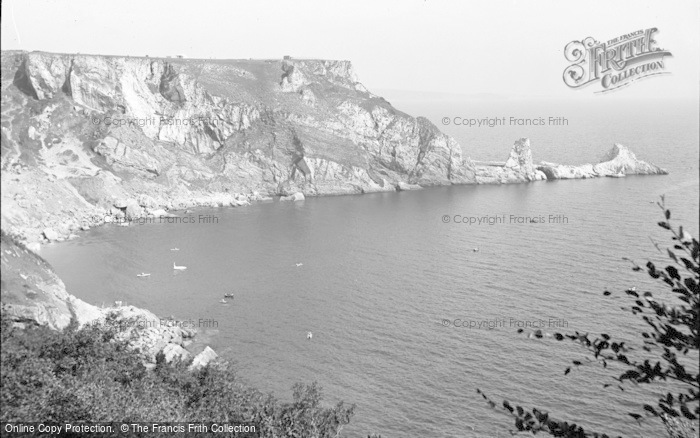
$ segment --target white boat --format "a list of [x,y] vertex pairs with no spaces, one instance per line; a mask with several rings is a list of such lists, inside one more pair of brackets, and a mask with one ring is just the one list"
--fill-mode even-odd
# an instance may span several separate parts
[[151,275],[150,273],[141,273],[136,275],[138,276],[136,277],[147,277]]
[[184,266],[177,266],[174,261],[173,264],[173,269],[176,270],[184,270],[188,268]]
[[169,250],[174,251],[179,251],[179,248],[172,248]]
[[296,263],[296,267],[304,266],[303,265],[303,263]]
[[225,304],[228,302],[224,299],[222,299],[221,298],[220,303]]

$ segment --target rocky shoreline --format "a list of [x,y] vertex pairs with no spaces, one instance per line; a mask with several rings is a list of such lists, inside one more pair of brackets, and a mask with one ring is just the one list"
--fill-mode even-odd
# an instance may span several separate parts
[[299,200],[304,197],[408,190],[455,184],[503,184],[567,178],[585,178],[615,174],[662,174],[666,171],[638,160],[624,145],[614,147],[606,164],[570,166],[547,163],[534,164],[528,139],[517,140],[504,164],[482,165],[465,156],[462,146],[425,118],[407,115],[370,92],[357,80],[350,62],[306,59],[262,60],[195,60],[2,51],[2,229],[28,244],[72,238],[81,230],[111,222],[161,216],[195,207],[240,206],[274,199]]
[[186,321],[179,321],[171,317],[161,318],[149,311],[117,302],[110,306],[96,307],[68,293],[64,284],[45,260],[3,232],[0,244],[0,263],[3,275],[1,295],[3,314],[17,326],[38,325],[57,330],[66,329],[73,320],[80,327],[93,324],[116,332],[117,339],[126,340],[132,349],[139,351],[147,367],[154,367],[158,353],[162,353],[166,361],[193,359],[191,367],[200,367],[217,358],[216,354],[208,345],[195,355],[189,349],[198,331]]
[[[517,139],[504,163],[478,163],[465,156],[462,147],[425,118],[406,115],[384,99],[371,93],[357,80],[350,62],[307,59],[261,60],[195,60],[3,51],[1,55],[2,102],[0,227],[3,232],[3,265],[2,308],[19,324],[39,324],[62,330],[74,317],[80,325],[95,323],[116,324],[151,365],[160,351],[169,359],[192,356],[186,349],[194,333],[140,308],[118,305],[100,309],[71,296],[48,264],[39,255],[41,244],[75,238],[82,231],[105,224],[126,225],[134,221],[171,217],[197,207],[241,207],[256,202],[303,201],[306,197],[415,190],[425,187],[461,184],[510,184],[559,179],[668,173],[662,169],[637,159],[627,147],[616,144],[601,163],[575,166],[533,162],[529,139]],[[200,366],[217,356],[209,347],[194,358],[193,366]]]
[[[28,201],[32,193],[41,197],[43,190],[34,190],[29,182],[36,180],[36,172],[25,173],[16,170],[11,174],[3,174],[2,180],[10,180],[5,186],[3,213],[3,223],[6,217],[13,217],[13,223],[3,224],[8,233],[20,239],[33,251],[39,252],[42,244],[77,238],[80,231],[86,231],[93,227],[109,224],[127,226],[132,222],[172,217],[176,217],[178,212],[188,213],[195,208],[238,207],[250,205],[257,202],[276,202],[274,197],[262,195],[256,191],[249,194],[239,193],[208,193],[194,197],[189,193],[182,197],[171,199],[157,199],[149,195],[141,194],[134,198],[121,198],[113,201],[111,206],[85,204],[68,210],[62,207],[59,214],[34,210],[35,202]],[[600,163],[575,166],[544,162],[537,164],[533,163],[529,139],[523,138],[516,141],[506,162],[474,163],[475,180],[466,184],[510,184],[563,179],[581,179],[603,177],[619,177],[638,174],[667,174],[666,170],[640,160],[626,147],[616,143]],[[390,191],[420,190],[424,186],[400,181]],[[279,202],[288,201],[302,201],[307,197],[300,191],[277,197]],[[32,222],[30,217],[47,213],[50,218]],[[25,226],[14,226],[19,221]],[[47,183],[56,182],[48,177]],[[7,210],[12,210],[11,214],[4,215]],[[317,192],[314,196],[324,196]]]

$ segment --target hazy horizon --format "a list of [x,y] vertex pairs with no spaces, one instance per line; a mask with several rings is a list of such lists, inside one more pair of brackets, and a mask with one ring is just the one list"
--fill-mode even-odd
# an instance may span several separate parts
[[449,1],[437,3],[425,1],[338,2],[326,3],[314,0],[294,4],[266,1],[253,3],[212,1],[199,4],[196,15],[187,1],[98,3],[82,0],[10,0],[2,3],[2,49],[103,55],[164,57],[182,54],[189,58],[244,59],[279,59],[286,55],[297,58],[344,59],[352,61],[360,81],[370,90],[389,89],[458,94],[493,93],[509,96],[541,96],[579,99],[591,97],[592,90],[570,90],[562,81],[563,70],[570,64],[563,55],[565,44],[591,36],[603,41],[641,29],[656,27],[657,46],[670,51],[673,56],[666,59],[668,75],[643,81],[611,94],[616,97],[670,97],[697,96],[700,91],[699,70],[700,39],[696,27],[700,14],[695,2],[687,1],[665,4],[649,1],[596,2],[572,11],[568,5],[553,1],[540,2],[535,9],[526,2],[504,0],[474,4]]

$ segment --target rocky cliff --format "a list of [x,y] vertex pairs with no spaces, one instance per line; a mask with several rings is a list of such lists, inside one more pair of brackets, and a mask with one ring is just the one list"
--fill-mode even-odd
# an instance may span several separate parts
[[174,209],[200,205],[239,205],[265,197],[300,192],[307,196],[392,191],[401,183],[426,186],[474,182],[474,165],[462,156],[462,148],[425,118],[415,118],[401,112],[359,84],[348,61],[295,60],[217,61],[2,52],[2,165],[4,182],[14,189],[3,195],[3,226],[31,241],[47,226],[64,238],[73,231],[99,223],[100,218],[114,214],[115,203],[132,202],[134,215],[147,214],[146,209]]
[[92,226],[198,206],[238,206],[275,196],[298,200],[307,196],[405,190],[434,185],[481,183],[515,183],[558,178],[599,176],[619,169],[627,173],[663,173],[661,169],[638,161],[628,150],[620,148],[607,167],[576,168],[545,163],[535,167],[528,139],[517,140],[506,162],[484,166],[464,157],[461,146],[423,117],[413,118],[367,90],[357,79],[349,62],[314,60],[201,60],[72,55],[33,52],[2,52],[2,229],[26,242],[63,239]]
[[[18,323],[36,323],[60,329],[75,316],[81,324],[105,320],[161,320],[146,310],[118,306],[108,309],[97,308],[69,295],[48,264],[35,254],[41,241],[61,240],[98,224],[166,214],[170,211],[198,206],[239,206],[281,195],[281,200],[300,201],[306,196],[410,190],[432,185],[518,183],[548,179],[579,178],[636,173],[652,174],[666,172],[636,159],[628,149],[617,144],[605,161],[597,165],[569,166],[548,163],[534,164],[529,139],[518,139],[504,163],[476,163],[463,156],[462,147],[424,118],[408,116],[358,83],[350,62],[314,60],[186,60],[12,52],[1,52],[2,131],[0,141],[2,190],[1,227],[14,238],[2,237],[2,301],[4,310]],[[156,352],[163,351],[170,357],[187,354],[182,349],[188,332],[158,325],[139,334],[137,344],[151,360]]]
[[[0,263],[2,271],[2,279],[0,283],[0,294],[3,315],[20,326],[33,325],[41,325],[57,330],[65,329],[73,318],[80,327],[89,324],[110,325],[118,331],[120,337],[128,340],[132,348],[140,350],[147,365],[155,363],[157,354],[163,351],[168,361],[177,357],[186,358],[191,355],[185,348],[196,334],[195,330],[176,320],[158,317],[149,311],[131,306],[123,306],[119,303],[106,307],[96,307],[77,298],[67,292],[64,284],[46,261],[3,232],[0,238]],[[212,359],[215,355],[208,351],[195,357],[198,364]]]

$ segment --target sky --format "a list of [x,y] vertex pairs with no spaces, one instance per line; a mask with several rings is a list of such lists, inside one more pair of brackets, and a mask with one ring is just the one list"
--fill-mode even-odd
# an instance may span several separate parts
[[562,0],[493,0],[485,1],[421,0],[283,1],[261,0],[231,1],[133,0],[7,0],[2,2],[2,50],[35,50],[69,53],[151,56],[185,55],[192,58],[280,58],[284,56],[351,60],[361,82],[371,90],[401,90],[472,95],[486,93],[502,96],[568,98],[593,95],[591,89],[571,90],[563,83],[562,73],[570,63],[564,58],[563,49],[568,42],[590,37],[603,41],[644,28],[657,27],[656,43],[674,55],[666,60],[669,75],[646,79],[615,93],[625,96],[647,98],[684,97],[696,98],[700,92],[700,2],[693,0],[666,2],[655,0],[633,0],[575,2]]

